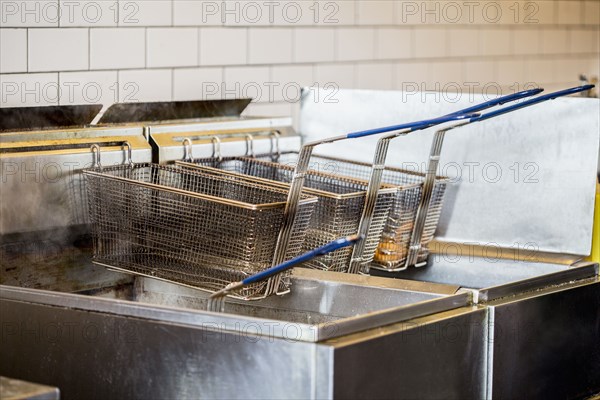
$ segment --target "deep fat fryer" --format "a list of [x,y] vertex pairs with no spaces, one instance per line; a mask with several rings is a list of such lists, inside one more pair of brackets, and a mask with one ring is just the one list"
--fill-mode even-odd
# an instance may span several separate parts
[[[331,398],[339,395],[357,379],[345,366],[365,352],[382,360],[386,357],[405,358],[405,373],[393,380],[417,395],[425,390],[439,397],[452,393],[467,396],[484,392],[476,365],[467,364],[461,354],[480,361],[486,338],[477,336],[469,327],[484,320],[485,310],[470,305],[471,294],[452,286],[305,270],[294,271],[290,277],[294,290],[285,296],[275,296],[249,303],[233,299],[226,303],[224,313],[206,312],[207,294],[200,291],[150,278],[112,272],[92,264],[90,241],[57,241],[53,247],[12,246],[7,264],[5,240],[2,236],[2,270],[0,292],[1,347],[0,374],[57,386],[65,398],[196,398],[201,396],[236,398]],[[183,158],[184,149],[178,137],[199,131],[198,136],[210,137],[217,131],[229,131],[232,124],[260,123],[264,126],[238,129],[260,129],[266,133],[264,141],[255,141],[257,151],[270,148],[268,119],[250,120],[227,118],[221,126],[217,120],[165,123],[158,121],[135,125],[72,129],[73,135],[92,130],[135,129],[139,137],[150,136],[154,161],[163,162],[158,155],[174,150],[174,160]],[[459,318],[465,334],[453,342],[430,340],[426,333],[431,330],[445,331],[451,326],[445,321],[448,316]],[[100,147],[102,165],[106,168],[126,162],[127,147]],[[398,392],[387,376],[373,376],[371,383],[390,396]],[[279,383],[271,385],[250,385],[241,393],[239,383],[261,380],[267,374],[276,374]],[[299,143],[290,126],[276,126],[281,135],[282,152],[293,139]],[[149,162],[142,154],[150,155],[150,146],[138,150],[129,136],[135,163]],[[211,141],[194,140],[194,155],[211,154]],[[223,143],[223,152],[233,151],[235,145],[244,154],[246,142],[242,140]],[[173,134],[149,133],[149,127],[182,130]],[[89,142],[80,149],[89,165],[93,160]],[[34,242],[36,225],[29,234],[19,233],[22,243]],[[432,350],[443,363],[422,364]],[[170,136],[173,145],[162,146],[152,139]],[[430,374],[429,385],[419,385],[411,375],[425,377]],[[21,192],[25,198],[40,188],[34,186]],[[388,346],[390,341],[401,341],[401,345]],[[361,390],[375,393],[367,385]]]

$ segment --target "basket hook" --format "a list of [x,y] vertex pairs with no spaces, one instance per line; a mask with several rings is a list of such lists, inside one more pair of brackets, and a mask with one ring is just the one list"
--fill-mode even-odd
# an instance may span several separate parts
[[281,135],[279,131],[273,131],[270,136],[271,136],[271,147],[270,151],[271,155],[273,161],[276,162],[278,161],[281,155],[280,146],[280,142],[279,140]]
[[192,152],[192,142],[190,138],[184,138],[182,144],[183,142],[184,150],[184,161],[189,162],[193,161]]
[[252,135],[250,134],[246,134],[246,156],[251,156],[249,157],[255,158],[254,147],[254,139]]
[[122,145],[122,149],[124,152],[124,164],[127,164],[131,169],[134,165],[134,163],[132,157],[132,148],[131,144],[127,141],[125,141]]
[[93,155],[93,159],[92,168],[102,168],[101,161],[100,151],[100,147],[98,144],[94,144],[90,146],[90,149]]
[[217,158],[218,161],[221,162],[223,158],[221,152],[221,139],[215,136],[211,139],[213,146],[213,151],[212,158]]

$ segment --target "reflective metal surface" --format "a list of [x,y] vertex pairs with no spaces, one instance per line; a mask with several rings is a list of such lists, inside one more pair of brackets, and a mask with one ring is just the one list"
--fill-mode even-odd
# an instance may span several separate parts
[[[280,151],[297,150],[300,146],[301,138],[293,131],[290,118],[253,118],[228,121],[207,121],[190,124],[177,124],[155,125],[148,127],[150,141],[155,151],[155,162],[165,163],[182,160],[189,158],[202,158],[216,156],[216,149],[213,138],[218,136],[220,145],[217,152],[224,157],[245,155],[247,151],[247,135],[252,135],[252,146],[255,154],[270,153],[276,146],[275,132],[279,135],[278,143]],[[192,144],[189,146],[183,144],[188,141]]]
[[466,307],[376,329],[327,341],[322,345],[333,345],[333,399],[370,399],[383,398],[406,399],[484,399],[486,388],[486,370],[488,337],[486,308]]
[[600,391],[600,281],[597,277],[586,281],[545,289],[511,298],[488,303],[493,342],[490,354],[488,398],[499,399],[531,398],[544,399],[567,399],[586,398]]
[[373,274],[378,276],[397,277],[413,280],[457,285],[464,288],[476,289],[474,301],[484,303],[492,300],[558,284],[564,284],[569,282],[598,276],[598,264],[582,262],[572,266],[547,263],[535,263],[518,260],[496,259],[488,259],[477,257],[461,257],[454,255],[432,254],[426,266],[394,274],[373,271]]
[[[317,342],[326,339],[467,305],[471,299],[469,293],[456,293],[457,287],[383,280],[369,277],[361,277],[357,280],[349,279],[342,274],[308,270],[295,270],[291,278],[293,290],[288,295],[276,296],[253,302],[246,302],[229,299],[225,304],[224,314],[206,312],[207,295],[199,291],[147,278],[139,278],[131,299],[136,302],[125,302],[95,297],[25,289],[3,286],[0,295],[3,299],[24,301],[39,304],[115,314],[123,316],[152,319],[173,323],[183,323],[200,327],[208,325],[234,332],[249,324],[259,326],[262,330],[270,327],[269,336],[286,338],[289,323],[294,325],[296,340]],[[115,295],[121,288],[102,291]],[[352,301],[357,298],[365,299],[360,302]]]
[[119,165],[125,160],[126,154],[123,149],[123,143],[128,142],[132,148],[133,162],[149,162],[151,158],[151,148],[143,138],[141,129],[133,130],[91,130],[86,131],[58,131],[1,135],[0,146],[0,177],[2,184],[0,195],[0,235],[49,230],[83,224],[87,223],[86,197],[82,183],[81,170],[92,166],[93,155],[89,147],[93,144],[99,144],[102,149],[102,165]]
[[[456,183],[448,185],[445,205],[437,232],[438,240],[454,242],[476,242],[483,245],[491,243],[503,248],[532,244],[539,251],[572,254],[572,261],[590,253],[592,222],[600,128],[597,99],[566,98],[556,100],[492,120],[467,126],[447,135],[440,162],[440,174],[454,178]],[[336,102],[316,102],[314,96],[326,94],[313,91],[304,92],[300,122],[300,129],[306,140],[314,140],[353,131],[421,119],[447,113],[487,99],[479,95],[466,94],[449,97],[448,93],[418,93],[383,91],[341,90],[335,94]],[[423,169],[432,138],[433,128],[398,140],[390,146],[390,165]],[[376,141],[367,139],[358,146],[343,144],[322,148],[321,153],[369,162]]]
[[0,108],[0,132],[5,131],[47,129],[61,127],[82,127],[91,123],[95,117],[102,108],[102,105],[64,105],[60,106],[29,107]]
[[117,103],[110,106],[99,120],[99,124],[124,124],[137,123],[151,121],[162,121],[225,117],[238,117],[253,99],[230,99],[228,100],[177,101],[164,102],[134,103]]

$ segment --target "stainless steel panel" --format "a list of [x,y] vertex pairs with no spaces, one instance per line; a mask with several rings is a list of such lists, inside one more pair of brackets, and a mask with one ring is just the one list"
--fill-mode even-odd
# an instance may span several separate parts
[[[135,162],[148,162],[152,159],[150,146],[140,136],[110,137],[95,137],[84,139],[46,140],[38,142],[0,142],[0,175],[2,186],[0,193],[0,235],[47,230],[82,224],[87,222],[86,198],[80,171],[93,165],[93,156],[89,148],[92,143],[107,144],[111,147],[103,148],[101,162],[105,165],[121,164],[124,160],[125,154],[121,147],[112,142],[127,140],[133,147],[132,157]],[[51,150],[52,146],[60,149]]]
[[[484,122],[471,125],[448,134],[440,162],[441,173],[454,179],[446,194],[446,202],[437,234],[439,240],[457,242],[473,242],[507,248],[532,244],[540,251],[577,255],[587,255],[590,251],[600,128],[597,99],[567,98],[560,99]],[[306,91],[303,96],[300,129],[306,140],[315,140],[347,132],[417,120],[445,114],[488,99],[479,94],[418,93],[383,91],[342,90],[335,93],[336,102],[315,101],[315,96],[326,96],[327,92]],[[431,144],[433,129],[393,141],[390,150],[390,165],[423,169]],[[348,157],[362,161],[371,161],[376,138],[370,138],[354,143],[323,147],[323,154]]]
[[476,289],[474,299],[475,303],[484,303],[496,299],[559,284],[598,276],[598,264],[586,262],[581,262],[572,266],[539,262],[535,263],[520,260],[488,259],[477,257],[458,257],[451,262],[437,254],[432,254],[426,266],[407,270],[400,273],[392,274],[376,271],[372,272],[379,276],[392,276],[429,282],[457,285],[464,288]]
[[[0,289],[0,297],[11,300],[18,300],[47,305],[114,314],[130,317],[153,319],[171,323],[181,323],[200,327],[217,326],[221,329],[236,332],[240,326],[256,326],[262,334],[286,339],[293,335],[294,340],[315,342],[347,334],[467,305],[471,296],[467,293],[447,295],[409,290],[394,287],[396,283],[401,287],[407,285],[399,281],[378,288],[376,278],[365,277],[359,282],[344,279],[345,275],[308,270],[292,277],[293,291],[288,295],[272,297],[261,301],[246,302],[229,299],[225,305],[225,313],[206,312],[207,294],[167,283],[145,278],[138,279],[135,294],[135,302],[125,302],[89,296],[77,295],[4,286]],[[330,278],[329,274],[338,275],[340,279]],[[433,286],[424,284],[423,289],[427,290]],[[452,290],[447,287],[439,287],[444,291]],[[356,297],[365,301],[355,302]],[[416,288],[419,284],[409,284]]]
[[222,157],[245,155],[247,150],[247,134],[253,135],[253,149],[255,154],[262,154],[270,152],[275,143],[270,135],[274,132],[280,133],[279,146],[280,152],[296,150],[300,147],[301,139],[293,130],[290,118],[251,118],[226,121],[217,121],[209,120],[197,123],[179,124],[153,125],[148,127],[151,142],[155,149],[156,157],[155,162],[165,163],[184,159],[186,155],[183,144],[185,139],[189,139],[192,144],[190,156],[194,158],[210,157],[217,148],[213,145],[212,138],[218,136],[220,140],[219,150]]
[[253,129],[261,129],[259,128],[270,129],[280,127],[292,127],[292,119],[289,117],[274,117],[270,118],[264,117],[243,117],[237,118],[208,119],[203,121],[181,124],[183,123],[149,123],[148,128],[152,134],[161,133],[205,132],[213,130],[232,129],[242,130]]
[[485,362],[486,326],[484,309],[464,308],[434,316],[426,317],[316,344],[256,335],[254,330],[226,331],[217,326],[196,326],[71,309],[4,299],[0,302],[3,356],[0,360],[0,372],[61,387],[64,398],[138,398],[143,399],[182,398],[246,398],[267,399],[308,398],[312,399],[381,397],[389,398],[483,398],[485,382]]
[[4,107],[0,108],[0,131],[28,130],[37,129],[47,129],[53,127],[69,127],[76,126],[80,127],[92,123],[94,118],[102,108],[102,105],[73,105],[30,107]]
[[0,373],[59,387],[64,399],[186,399],[209,398],[249,399],[329,398],[326,378],[330,376],[327,350],[310,343],[256,336],[252,326],[236,332],[177,323],[78,310],[15,301],[1,300],[0,305],[0,321],[2,325],[2,356],[0,360]]
[[[86,127],[74,129],[54,129],[37,131],[15,132],[6,132],[0,133],[0,143],[36,141],[61,140],[75,140],[85,138],[99,137],[130,136],[143,136],[143,127],[130,127]],[[32,142],[30,145],[34,145]]]
[[[192,157],[197,158],[212,157],[214,148],[209,136],[195,136],[191,134],[180,134],[171,144],[166,145],[155,135],[152,136],[153,143],[157,145],[158,162],[162,164],[185,159],[185,152],[182,140],[189,137],[192,141]],[[246,154],[246,142],[244,136],[242,135],[237,138],[229,140],[222,140],[220,146],[222,157],[237,156],[241,156]],[[279,144],[281,152],[296,150],[301,146],[301,136],[284,136],[279,139]],[[269,153],[271,149],[271,141],[267,138],[257,138],[253,143],[255,154],[260,154]]]
[[486,389],[486,350],[488,341],[486,315],[486,310],[482,308],[468,307],[413,320],[326,342],[334,347],[334,357],[333,388],[334,398],[347,399],[382,398],[409,399],[484,399]]
[[576,283],[556,288],[552,288],[494,302],[488,304],[491,316],[490,325],[493,331],[489,370],[491,379],[487,398],[500,399],[532,398],[545,399],[565,399],[584,398],[600,391],[600,280],[596,278],[585,282]]
[[162,121],[224,117],[238,117],[253,99],[229,99],[227,100],[210,100],[182,101],[135,103],[119,103],[111,105],[102,116],[98,123],[103,124],[108,124],[137,123],[149,121]]

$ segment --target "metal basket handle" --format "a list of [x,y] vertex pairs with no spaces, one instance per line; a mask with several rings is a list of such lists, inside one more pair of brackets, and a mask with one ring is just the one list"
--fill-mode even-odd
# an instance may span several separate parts
[[[403,136],[411,132],[422,130],[444,123],[453,121],[452,117],[482,111],[500,105],[515,101],[541,93],[545,89],[537,88],[519,92],[512,94],[499,97],[444,116],[436,119],[424,121],[409,123],[401,125],[403,129],[390,135],[383,137],[378,141],[374,157],[372,170],[367,191],[367,195],[359,228],[359,234],[366,235],[369,230],[374,213],[376,202],[377,192],[382,180],[390,141],[395,138]],[[359,273],[364,260],[363,257],[366,243],[363,241],[354,247],[348,272],[351,273]]]
[[94,144],[90,146],[90,149],[93,155],[93,159],[92,168],[97,168],[102,169],[100,151],[101,153],[100,147],[98,144]]
[[219,137],[215,136],[211,138],[211,139],[213,146],[212,158],[218,160],[216,161],[221,162],[223,159],[221,151],[221,141]]
[[569,95],[590,90],[595,85],[584,85],[539,96],[480,116],[474,117],[466,121],[447,128],[436,131],[434,137],[430,152],[429,163],[423,188],[423,193],[416,217],[407,258],[406,265],[415,265],[418,253],[421,247],[421,238],[430,204],[442,147],[446,132],[474,122],[480,122],[550,100]]
[[182,143],[184,147],[184,155],[183,159],[187,162],[191,162],[193,159],[192,152],[193,148],[191,139],[189,138],[184,138],[182,142]]
[[[292,228],[294,224],[300,197],[308,169],[311,156],[314,148],[319,145],[378,134],[403,129],[407,126],[421,126],[427,123],[436,123],[438,119],[415,122],[417,123],[398,125],[387,127],[352,133],[308,143],[302,146],[290,185],[290,188],[284,213],[284,221],[278,239],[274,255],[273,265],[277,265],[285,261],[285,256],[289,242],[291,238]],[[470,114],[466,115],[455,115],[444,117],[444,121],[455,121],[467,119],[477,116],[477,114]],[[267,293],[274,293],[279,285],[279,275],[269,281]],[[370,196],[376,196],[379,186],[376,186]]]
[[273,162],[277,162],[279,159],[281,155],[280,146],[280,137],[281,135],[279,131],[273,131],[270,136],[271,138],[271,146],[270,150],[271,158]]
[[132,156],[132,148],[131,144],[127,141],[125,141],[122,145],[122,149],[124,152],[124,164],[126,164],[131,168],[133,168],[134,164]]
[[245,135],[246,141],[246,152],[245,156],[255,158],[254,147],[254,139],[252,135],[251,134],[247,134]]

